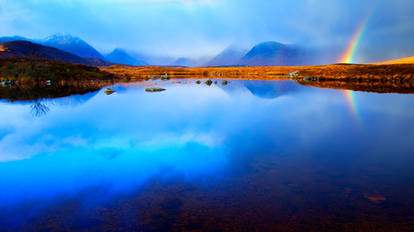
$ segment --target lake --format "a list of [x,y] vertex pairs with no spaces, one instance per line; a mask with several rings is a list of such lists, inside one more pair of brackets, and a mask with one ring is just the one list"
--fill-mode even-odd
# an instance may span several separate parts
[[[115,84],[110,87],[117,91],[110,95],[105,94],[104,89],[79,95],[31,101],[15,101],[1,100],[0,106],[0,231],[69,231],[283,231],[414,231],[414,94],[385,94],[327,89],[306,86],[290,81],[231,80],[229,84],[196,84],[195,80],[172,80],[167,82],[155,81]],[[145,92],[146,87],[154,84],[167,90],[163,92]]]

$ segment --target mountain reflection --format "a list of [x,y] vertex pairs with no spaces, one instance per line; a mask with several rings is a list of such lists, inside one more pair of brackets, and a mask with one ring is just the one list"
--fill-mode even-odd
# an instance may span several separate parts
[[306,87],[304,87],[294,82],[290,81],[256,81],[248,80],[250,81],[245,81],[243,82],[246,88],[254,95],[258,97],[263,98],[271,99],[290,94],[306,89]]

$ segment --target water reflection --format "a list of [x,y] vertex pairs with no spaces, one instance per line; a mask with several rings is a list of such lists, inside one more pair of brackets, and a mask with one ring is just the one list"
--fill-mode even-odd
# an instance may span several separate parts
[[0,87],[0,90],[2,102],[13,102],[13,104],[30,105],[30,111],[34,117],[40,117],[48,114],[55,104],[70,106],[73,106],[84,103],[94,97],[103,84],[110,84],[107,82],[103,82],[98,85],[91,85],[87,83],[82,83],[86,85],[79,85],[73,86],[69,85],[61,86],[24,86]]
[[270,99],[279,97],[285,95],[291,94],[306,89],[306,87],[304,87],[294,82],[290,81],[267,82],[261,81],[253,81],[249,80],[247,81],[243,81],[244,84],[247,89],[254,95],[263,98],[268,98]]
[[[63,228],[83,230],[137,230],[152,231],[204,229],[269,230],[276,228],[308,231],[312,228],[345,228],[350,225],[359,230],[366,228],[410,228],[398,222],[409,220],[414,214],[414,180],[411,168],[414,163],[413,150],[414,126],[408,123],[414,119],[413,95],[354,93],[359,106],[359,119],[355,118],[342,91],[304,87],[292,82],[233,81],[229,85],[198,85],[191,81],[180,84],[169,82],[157,83],[168,90],[160,93],[147,93],[143,84],[133,86],[119,85],[112,86],[117,92],[108,96],[103,91],[57,99],[48,113],[39,118],[31,116],[28,105],[0,102],[0,123],[0,228],[48,230]],[[63,104],[68,102],[81,102],[81,104]]]

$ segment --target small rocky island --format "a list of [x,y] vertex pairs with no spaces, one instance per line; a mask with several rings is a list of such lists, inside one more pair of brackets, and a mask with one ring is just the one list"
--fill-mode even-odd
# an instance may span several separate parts
[[151,88],[146,88],[145,91],[148,92],[161,92],[166,90],[166,89],[158,87],[149,87]]
[[110,88],[106,88],[104,91],[105,94],[110,95],[116,92],[116,91]]

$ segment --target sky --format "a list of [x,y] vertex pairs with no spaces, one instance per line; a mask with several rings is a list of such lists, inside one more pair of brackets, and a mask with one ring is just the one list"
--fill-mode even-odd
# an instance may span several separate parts
[[249,48],[258,43],[266,41],[276,41],[321,50],[330,50],[339,53],[345,50],[355,31],[362,22],[367,19],[367,24],[355,56],[355,61],[364,62],[378,61],[414,55],[414,0],[370,0],[364,1],[354,0],[201,0],[0,0],[0,36],[18,35],[33,38],[43,38],[53,34],[69,34],[82,38],[104,54],[117,47],[153,55],[196,58],[214,56],[228,46],[233,45]]

